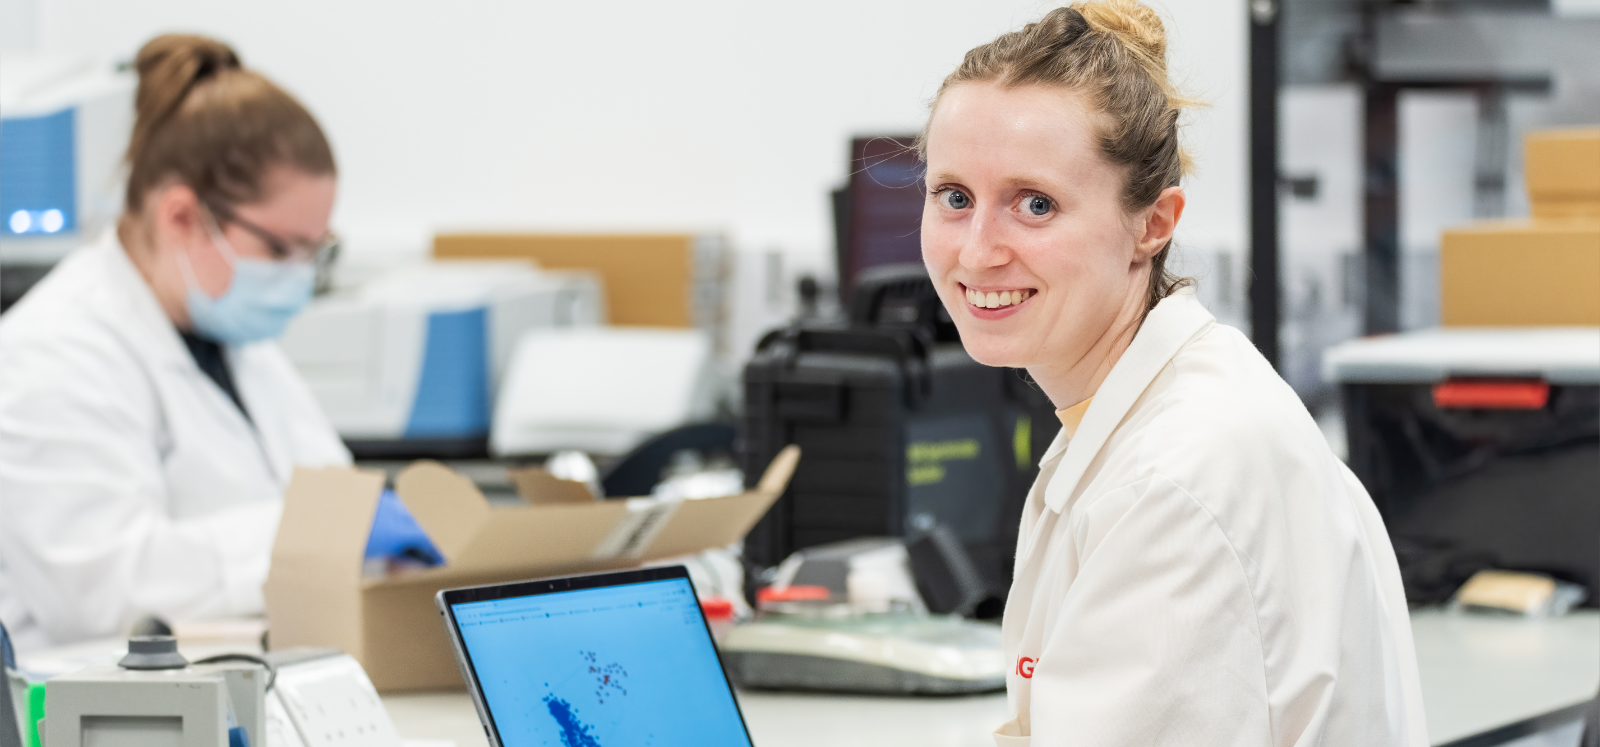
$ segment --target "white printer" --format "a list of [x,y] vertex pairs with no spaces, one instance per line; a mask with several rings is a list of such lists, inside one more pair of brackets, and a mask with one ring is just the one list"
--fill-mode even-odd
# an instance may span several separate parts
[[572,450],[611,455],[622,455],[653,436],[684,425],[712,420],[717,413],[720,389],[714,365],[710,335],[695,329],[628,327],[534,330],[524,334],[517,343],[496,408],[490,446],[494,455],[512,456]]
[[434,261],[397,269],[364,284],[316,298],[286,331],[280,343],[337,429],[358,456],[413,455],[455,456],[481,452],[488,436],[496,392],[516,341],[527,331],[542,328],[593,327],[604,323],[604,304],[599,277],[584,270],[547,271],[525,261]]

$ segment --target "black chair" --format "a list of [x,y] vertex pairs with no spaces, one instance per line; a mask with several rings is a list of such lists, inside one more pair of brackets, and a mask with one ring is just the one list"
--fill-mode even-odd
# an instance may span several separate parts
[[724,423],[705,423],[683,426],[658,435],[641,444],[611,467],[602,478],[602,489],[605,497],[627,497],[648,495],[659,481],[674,454],[683,450],[693,450],[705,453],[732,453],[736,430],[733,425]]

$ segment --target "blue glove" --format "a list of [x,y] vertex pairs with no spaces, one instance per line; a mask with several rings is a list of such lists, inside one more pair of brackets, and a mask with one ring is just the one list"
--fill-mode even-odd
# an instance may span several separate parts
[[444,564],[444,558],[394,491],[386,489],[381,494],[365,551],[365,560],[384,559],[392,561],[410,562],[430,567]]

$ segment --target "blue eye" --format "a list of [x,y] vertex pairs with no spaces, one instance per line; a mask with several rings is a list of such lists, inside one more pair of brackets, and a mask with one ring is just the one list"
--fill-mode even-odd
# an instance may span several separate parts
[[971,198],[963,192],[953,189],[946,189],[939,193],[938,198],[941,204],[946,207],[957,210],[965,209],[971,206]]
[[1046,215],[1053,209],[1053,205],[1050,199],[1042,196],[1035,195],[1026,197],[1023,202],[1026,210],[1033,215],[1038,216],[1042,216]]

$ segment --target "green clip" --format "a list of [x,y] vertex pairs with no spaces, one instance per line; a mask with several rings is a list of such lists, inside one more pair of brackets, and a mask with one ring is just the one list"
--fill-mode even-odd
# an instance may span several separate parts
[[1031,450],[1031,417],[1027,415],[1020,415],[1016,421],[1013,438],[1013,445],[1016,462],[1019,472],[1026,472],[1034,465]]
[[28,715],[27,720],[28,730],[25,736],[29,747],[41,747],[41,741],[39,733],[39,723],[45,716],[45,683],[41,682],[29,683],[28,694]]

